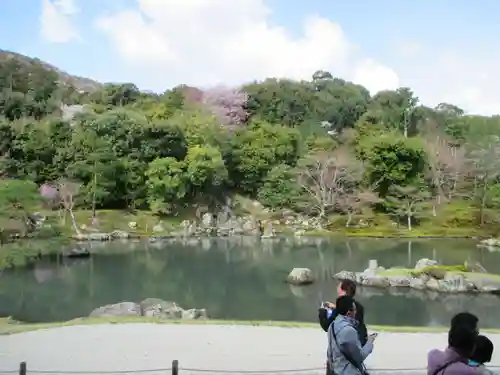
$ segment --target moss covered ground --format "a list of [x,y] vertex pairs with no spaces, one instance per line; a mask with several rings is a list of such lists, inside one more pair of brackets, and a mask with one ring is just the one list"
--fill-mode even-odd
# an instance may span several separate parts
[[[189,325],[198,324],[223,325],[271,326],[289,328],[312,328],[321,329],[317,323],[299,322],[271,321],[245,321],[223,320],[163,320],[155,318],[139,317],[115,317],[113,318],[82,318],[64,322],[30,324],[18,322],[8,318],[0,318],[0,335],[12,334],[44,329],[51,329],[61,327],[80,325],[115,324],[130,324],[139,323],[162,324],[178,324]],[[416,333],[427,332],[431,333],[436,332],[445,332],[448,328],[442,327],[384,326],[370,325],[368,330],[378,332],[387,332]],[[481,331],[492,333],[500,333],[499,329],[484,329]]]
[[461,274],[465,276],[468,280],[474,281],[474,279],[489,280],[496,282],[500,282],[500,275],[496,274],[475,272],[468,272],[465,266],[460,265],[456,266],[449,266],[439,265],[437,266],[425,267],[424,269],[416,271],[415,269],[401,268],[392,268],[384,270],[377,272],[378,275],[388,277],[395,277],[402,276],[400,277],[411,276],[417,276],[423,273],[431,273],[436,270],[441,270],[453,274]]

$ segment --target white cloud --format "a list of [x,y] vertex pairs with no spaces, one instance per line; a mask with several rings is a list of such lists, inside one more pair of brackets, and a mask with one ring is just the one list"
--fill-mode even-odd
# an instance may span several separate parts
[[[366,86],[373,93],[385,89],[394,89],[400,85],[412,88],[424,104],[433,106],[441,102],[450,102],[474,113],[500,113],[500,95],[495,88],[500,87],[500,72],[497,68],[500,57],[491,51],[471,51],[465,48],[458,54],[445,51],[442,47],[434,49],[422,41],[411,41],[393,47],[395,53],[389,67],[377,60],[377,56],[362,56],[362,51],[348,39],[340,25],[314,14],[306,15],[297,34],[283,27],[270,22],[271,11],[266,0],[136,0],[136,7],[101,16],[94,21],[96,26],[110,41],[112,46],[120,55],[131,73],[129,79],[144,88],[159,91],[181,83],[199,86],[241,83],[272,76],[307,79],[317,70],[329,70],[332,74]],[[44,0],[50,10],[58,7],[48,0]],[[68,21],[59,29],[72,28]],[[66,33],[57,31],[55,37],[61,38]],[[64,14],[63,7],[59,5],[59,13]]]
[[109,37],[114,47],[131,66],[137,69],[140,79],[154,89],[166,88],[181,83],[203,86],[221,83],[236,84],[272,76],[307,79],[318,69],[328,70],[334,75],[349,79],[355,78],[370,89],[376,90],[395,87],[398,80],[396,73],[389,68],[371,59],[365,60],[355,57],[355,47],[348,39],[339,25],[317,15],[309,15],[304,18],[300,37],[291,35],[287,29],[270,23],[269,16],[271,11],[263,0],[138,0],[138,9],[131,9],[99,17],[96,21],[96,26]]
[[455,104],[470,113],[490,115],[495,114],[500,114],[500,94],[497,89],[500,85],[500,72],[497,68],[500,62],[500,54],[493,49],[486,51],[473,51],[464,49],[461,53],[445,50],[429,50],[429,52],[418,57],[407,60],[398,70],[403,85],[411,87],[424,104],[433,106],[443,102]]
[[66,43],[75,39],[79,39],[78,33],[73,23],[73,18],[80,11],[73,0],[42,0],[42,12],[40,20],[41,24],[41,36],[46,40],[52,43]]
[[353,82],[364,85],[372,93],[387,89],[394,90],[400,87],[398,75],[391,69],[383,65],[382,65],[371,59],[366,59],[359,64],[354,71]]

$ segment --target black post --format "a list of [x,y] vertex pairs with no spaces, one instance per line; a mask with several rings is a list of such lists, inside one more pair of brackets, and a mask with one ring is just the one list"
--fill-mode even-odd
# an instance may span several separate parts
[[19,368],[19,375],[26,375],[27,373],[27,367],[26,362],[21,362]]
[[178,375],[179,370],[178,361],[179,360],[173,360],[172,363],[172,375]]

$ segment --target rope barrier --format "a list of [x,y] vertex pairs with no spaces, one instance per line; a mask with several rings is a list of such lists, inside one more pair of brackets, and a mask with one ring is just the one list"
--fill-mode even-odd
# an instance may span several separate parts
[[65,371],[59,370],[55,371],[45,370],[29,370],[28,373],[45,374],[83,374],[81,375],[88,374],[125,374],[138,373],[161,372],[170,372],[173,368],[159,368],[155,369],[150,369],[130,370],[126,370],[104,371]]
[[[325,371],[325,367],[304,368],[296,369],[255,370],[233,370],[211,369],[203,369],[183,367],[178,367],[178,362],[173,360],[173,366],[166,368],[143,369],[135,370],[96,371],[76,371],[72,370],[68,371],[56,370],[46,370],[26,369],[26,365],[23,361],[19,369],[13,370],[0,370],[0,374],[15,374],[26,375],[27,373],[42,374],[79,374],[83,375],[88,374],[122,374],[171,372],[177,374],[180,370],[190,372],[209,373],[232,374],[267,374],[290,373],[305,373],[310,372]],[[427,368],[368,368],[369,372],[426,372]],[[490,369],[496,369],[500,368],[500,365],[492,365],[486,367]]]
[[[324,372],[326,367],[295,369],[259,370],[231,370],[186,368],[183,367],[178,369],[180,370],[190,372],[210,373],[231,374],[267,374],[290,373],[295,373]],[[28,373],[41,374],[77,374],[82,375],[105,374],[121,374],[144,373],[170,372],[173,368],[159,368],[157,369],[125,370],[107,371],[78,371],[48,370],[29,370]],[[370,372],[418,372],[425,372],[426,368],[398,368],[394,369],[369,369]],[[0,371],[0,374],[13,374],[18,373],[18,370],[12,370],[8,371]]]
[[240,374],[254,374],[277,373],[297,373],[304,372],[321,371],[325,371],[325,367],[310,368],[296,369],[289,369],[283,370],[285,369],[271,370],[229,370],[207,369],[203,369],[187,368],[181,367],[179,370],[194,372],[217,373]]

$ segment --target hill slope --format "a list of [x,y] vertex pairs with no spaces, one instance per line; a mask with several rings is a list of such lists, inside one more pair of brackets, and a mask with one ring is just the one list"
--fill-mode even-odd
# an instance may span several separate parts
[[39,59],[30,57],[17,53],[0,49],[0,66],[10,60],[14,60],[28,70],[37,66],[37,65],[48,71],[54,72],[58,75],[60,83],[64,85],[71,85],[80,91],[91,92],[97,90],[102,87],[102,83],[98,82],[94,80],[78,76],[72,75],[59,69],[54,66]]

